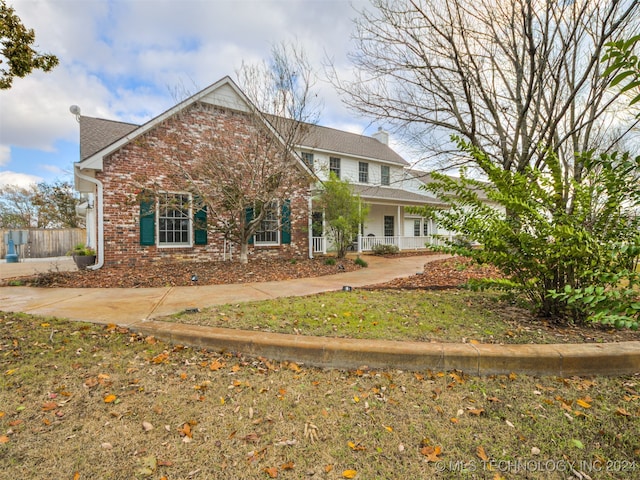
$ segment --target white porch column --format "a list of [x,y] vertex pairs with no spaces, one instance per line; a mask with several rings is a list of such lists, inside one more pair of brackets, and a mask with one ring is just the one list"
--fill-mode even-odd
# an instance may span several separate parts
[[325,211],[323,208],[322,215],[322,239],[323,237],[322,245],[323,255],[326,255],[327,251],[327,247],[328,239],[326,233],[326,222]]

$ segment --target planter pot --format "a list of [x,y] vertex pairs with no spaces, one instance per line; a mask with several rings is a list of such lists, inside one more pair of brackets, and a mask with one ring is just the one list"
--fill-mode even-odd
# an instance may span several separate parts
[[87,268],[89,266],[95,264],[96,259],[96,255],[79,256],[81,255],[73,255],[73,259],[78,269],[83,270]]

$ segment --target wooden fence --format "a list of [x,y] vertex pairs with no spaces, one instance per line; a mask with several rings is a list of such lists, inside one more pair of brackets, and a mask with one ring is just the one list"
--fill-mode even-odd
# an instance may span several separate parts
[[[86,239],[86,229],[76,228],[78,229],[29,229],[28,243],[20,246],[16,246],[16,252],[20,259],[31,258],[40,258],[64,256],[70,250],[79,243],[85,243]],[[4,241],[4,236],[9,230],[0,229],[0,258],[5,258],[7,251],[7,246]]]

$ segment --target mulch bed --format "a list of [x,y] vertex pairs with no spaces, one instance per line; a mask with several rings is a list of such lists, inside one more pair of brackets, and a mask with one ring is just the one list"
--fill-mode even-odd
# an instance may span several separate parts
[[481,265],[476,263],[470,259],[462,257],[455,257],[453,258],[426,263],[423,273],[404,278],[395,279],[391,281],[365,287],[368,289],[430,289],[434,290],[452,288],[457,288],[465,284],[471,280],[477,280],[489,278],[496,279],[504,277],[498,268],[488,265]]
[[[276,259],[262,260],[251,260],[247,265],[234,262],[158,262],[135,267],[118,267],[104,268],[95,271],[89,270],[70,272],[49,272],[25,279],[21,279],[31,286],[46,287],[81,288],[139,288],[177,286],[208,285],[276,281],[291,279],[315,277],[356,270],[360,268],[351,258],[338,261],[334,265],[328,265],[323,258],[290,261]],[[191,280],[195,276],[197,280]]]

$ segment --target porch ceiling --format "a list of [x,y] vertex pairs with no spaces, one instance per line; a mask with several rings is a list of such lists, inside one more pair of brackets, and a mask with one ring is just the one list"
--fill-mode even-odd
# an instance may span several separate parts
[[352,184],[353,192],[357,194],[365,201],[373,203],[385,203],[401,205],[410,205],[419,206],[424,205],[445,206],[445,204],[433,197],[415,193],[404,190],[386,187]]

